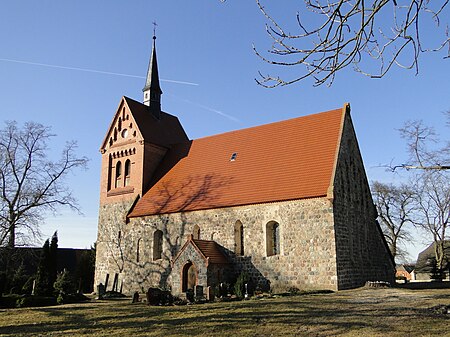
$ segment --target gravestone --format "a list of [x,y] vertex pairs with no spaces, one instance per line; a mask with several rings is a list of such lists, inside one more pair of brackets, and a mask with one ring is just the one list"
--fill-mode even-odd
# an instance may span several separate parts
[[203,286],[199,285],[196,285],[194,289],[195,295],[195,299],[196,301],[200,300],[204,298]]
[[97,287],[98,300],[99,299],[103,299],[104,296],[106,291],[105,292],[105,287],[101,282]]
[[171,291],[162,290],[158,288],[149,288],[146,295],[147,299],[147,304],[150,305],[168,305],[173,303],[173,297],[170,292]]
[[147,292],[147,304],[150,305],[158,305],[161,303],[162,291],[158,288],[149,288]]
[[105,291],[107,290],[108,286],[109,278],[109,274],[107,274],[105,279],[105,283],[104,287]]
[[228,289],[227,284],[223,283],[220,283],[219,288],[219,293],[221,298],[227,297],[228,293]]
[[139,293],[136,291],[133,295],[132,303],[135,303],[139,302]]
[[207,301],[211,301],[210,302],[214,301],[215,297],[214,295],[214,291],[212,287],[210,286],[208,286],[206,290],[206,297]]
[[192,303],[192,301],[193,303],[195,299],[194,297],[194,293],[193,289],[187,289],[186,292],[186,297],[187,301]]

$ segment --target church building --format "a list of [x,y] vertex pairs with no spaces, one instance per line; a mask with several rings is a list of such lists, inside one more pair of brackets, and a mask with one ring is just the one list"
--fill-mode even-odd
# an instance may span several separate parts
[[223,282],[232,283],[241,272],[247,273],[255,287],[264,290],[283,291],[291,288],[339,290],[362,286],[367,281],[381,281],[394,282],[395,266],[379,225],[352,122],[349,104],[333,110],[193,140],[189,139],[177,117],[162,110],[155,42],[154,38],[142,103],[122,96],[100,149],[102,160],[95,284],[103,283],[108,290],[119,290],[128,294],[154,287],[170,290],[173,295],[180,295],[197,285],[216,287]]

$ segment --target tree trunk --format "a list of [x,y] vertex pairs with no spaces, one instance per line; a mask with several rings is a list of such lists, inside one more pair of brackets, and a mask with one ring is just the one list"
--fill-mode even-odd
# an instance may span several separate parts
[[15,225],[11,225],[9,232],[8,247],[13,248],[15,247]]

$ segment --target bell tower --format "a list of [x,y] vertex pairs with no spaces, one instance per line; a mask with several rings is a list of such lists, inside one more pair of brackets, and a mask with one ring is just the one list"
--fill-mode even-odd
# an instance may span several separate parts
[[156,52],[156,39],[155,32],[154,30],[152,52],[148,68],[145,86],[144,85],[143,92],[143,104],[149,106],[149,110],[155,118],[160,119],[161,115],[161,99],[162,91],[160,87],[158,71]]

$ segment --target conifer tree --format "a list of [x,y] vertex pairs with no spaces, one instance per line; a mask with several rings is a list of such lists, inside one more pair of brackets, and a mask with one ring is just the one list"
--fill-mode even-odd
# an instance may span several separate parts
[[58,240],[57,231],[55,231],[51,239],[49,255],[49,284],[53,289],[53,286],[56,280],[57,276],[57,256]]
[[51,238],[51,244],[49,239],[46,240],[43,246],[40,259],[36,278],[35,295],[45,296],[49,296],[53,295],[54,289],[54,284],[56,280],[57,274],[57,244],[58,240],[56,231]]
[[53,289],[49,289],[49,275],[50,253],[50,243],[48,238],[44,244],[42,250],[39,263],[38,268],[36,279],[35,290],[34,294],[40,296],[50,295]]

